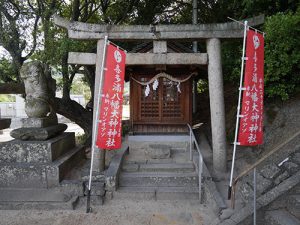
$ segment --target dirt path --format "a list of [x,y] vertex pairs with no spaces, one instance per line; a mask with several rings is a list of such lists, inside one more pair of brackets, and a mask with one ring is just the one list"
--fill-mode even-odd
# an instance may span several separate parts
[[66,210],[52,211],[24,210],[17,211],[11,210],[0,210],[0,225],[32,225],[36,224],[41,225],[145,225],[208,225],[215,217],[214,213],[207,208],[205,206],[195,202],[179,201],[143,201],[121,200],[114,200],[106,203],[102,207],[94,208],[92,213],[88,214],[85,213],[85,208],[83,207],[75,211],[64,211]]

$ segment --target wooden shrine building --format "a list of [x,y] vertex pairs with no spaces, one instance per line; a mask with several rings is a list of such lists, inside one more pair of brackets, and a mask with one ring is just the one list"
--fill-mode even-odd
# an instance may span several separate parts
[[[199,68],[195,65],[178,65],[180,64],[170,65],[157,64],[155,65],[127,66],[126,72],[126,76],[130,83],[130,111],[131,131],[135,134],[154,134],[177,133],[187,132],[187,128],[186,124],[192,124],[192,86],[194,77],[198,74]],[[192,50],[180,44],[172,42],[164,42],[156,41],[154,42],[148,42],[135,48],[133,52],[140,53],[170,53],[193,53]]]

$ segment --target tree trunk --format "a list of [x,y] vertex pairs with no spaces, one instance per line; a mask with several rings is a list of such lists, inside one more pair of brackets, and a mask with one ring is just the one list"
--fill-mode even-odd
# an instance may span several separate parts
[[86,145],[90,145],[91,138],[92,132],[92,113],[87,110],[74,100],[61,98],[55,98],[51,100],[51,104],[54,109],[57,113],[62,115],[79,125],[84,131],[87,137]]
[[71,20],[74,21],[78,21],[80,14],[80,0],[73,0],[72,13]]
[[25,92],[24,84],[18,83],[6,83],[4,84],[0,84],[0,94],[24,94]]
[[65,53],[64,51],[64,53],[62,57],[61,63],[62,67],[63,85],[63,99],[70,99],[70,92],[72,81],[70,81],[69,77],[68,60],[68,47]]

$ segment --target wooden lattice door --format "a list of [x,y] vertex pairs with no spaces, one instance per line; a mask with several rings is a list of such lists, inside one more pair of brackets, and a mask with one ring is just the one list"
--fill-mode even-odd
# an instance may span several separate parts
[[[145,91],[147,87],[142,85],[137,86],[139,90],[137,95],[139,96],[134,99],[138,98],[138,121],[146,123],[158,124],[161,123],[186,123],[187,119],[185,118],[186,112],[185,108],[187,105],[189,99],[186,99],[187,93],[189,91],[187,87],[188,82],[183,83],[178,86],[178,83],[170,80],[166,78],[159,78],[159,84],[156,90],[153,90],[152,84],[149,85],[150,89],[149,95],[145,97]],[[143,82],[150,80],[146,76],[139,79]]]
[[[147,86],[140,86],[139,96],[140,100],[140,105],[139,109],[140,113],[139,114],[140,120],[145,121],[159,121],[161,120],[160,107],[160,94],[158,90],[154,91],[150,91],[148,96],[145,96],[145,91]],[[144,82],[149,80],[146,78],[142,78],[141,81]]]
[[161,96],[162,102],[160,112],[161,116],[161,120],[166,121],[175,121],[183,119],[183,105],[182,100],[183,102],[183,96],[180,85],[177,83],[169,80],[165,78],[161,78],[161,81],[162,85],[160,86],[161,92]]

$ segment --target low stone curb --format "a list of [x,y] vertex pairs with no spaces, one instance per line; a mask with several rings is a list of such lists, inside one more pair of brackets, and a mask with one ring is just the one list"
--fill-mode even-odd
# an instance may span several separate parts
[[105,177],[105,190],[109,192],[113,192],[117,190],[118,186],[118,181],[121,165],[123,161],[125,155],[128,154],[129,150],[129,148],[127,144],[123,145],[120,151],[115,155],[113,157],[111,160],[109,167],[104,173]]
[[[213,205],[214,210],[218,213],[222,210],[226,208],[227,208],[227,206],[216,186],[215,182],[212,179],[212,177],[204,161],[203,162],[203,168],[202,181],[204,193],[206,194],[205,199],[210,201]],[[198,152],[193,154],[193,162],[197,169],[198,171],[199,165],[199,157]],[[206,138],[203,134],[200,138],[205,138],[206,140],[200,140],[200,145],[201,147],[201,142],[205,141],[208,142]],[[210,151],[212,151],[211,148]]]

